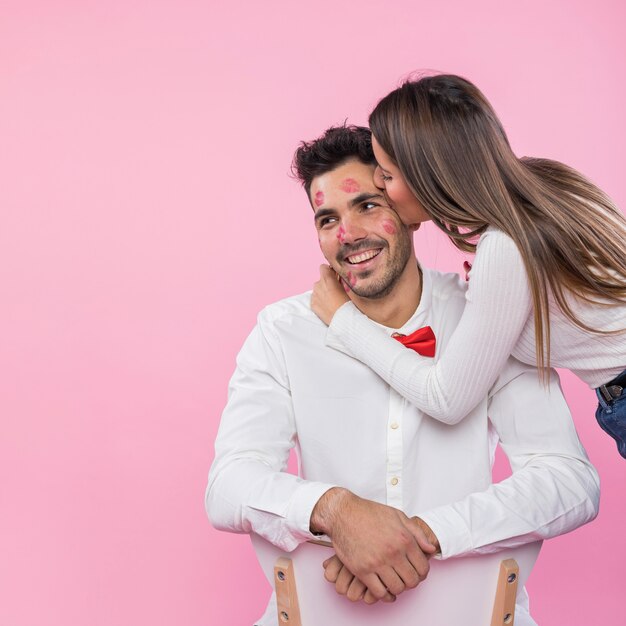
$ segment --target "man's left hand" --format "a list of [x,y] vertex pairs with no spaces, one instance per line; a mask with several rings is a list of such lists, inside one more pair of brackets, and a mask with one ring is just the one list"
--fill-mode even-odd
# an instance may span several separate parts
[[330,266],[326,265],[320,265],[320,280],[314,284],[313,291],[311,298],[311,307],[315,314],[327,325],[329,325],[336,311],[344,304],[349,301],[346,290],[349,289],[342,280]]
[[[323,562],[324,571],[324,576],[327,581],[335,584],[336,592],[347,597],[350,601],[354,602],[362,600],[367,604],[374,604],[379,601],[370,591],[365,584],[360,581],[342,562],[336,554]],[[422,530],[429,542],[437,547],[437,552],[440,552],[440,545],[436,536],[430,527],[420,517],[414,517],[410,519]],[[391,602],[395,601],[396,597],[388,591],[386,596],[382,599],[385,602]],[[433,555],[424,553],[429,558]]]

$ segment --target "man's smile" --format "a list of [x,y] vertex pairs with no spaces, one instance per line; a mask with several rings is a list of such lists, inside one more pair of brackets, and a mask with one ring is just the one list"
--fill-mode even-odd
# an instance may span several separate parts
[[376,248],[374,249],[366,250],[346,257],[346,261],[352,265],[360,264],[370,260],[376,257],[382,250],[382,248]]

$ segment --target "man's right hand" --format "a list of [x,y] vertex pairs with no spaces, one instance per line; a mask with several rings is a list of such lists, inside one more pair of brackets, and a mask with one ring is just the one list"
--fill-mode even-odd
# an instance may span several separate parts
[[325,533],[331,538],[337,555],[341,561],[370,591],[376,599],[389,598],[388,592],[396,596],[408,588],[415,588],[427,575],[429,567],[427,555],[436,552],[436,546],[429,542],[423,530],[402,512],[394,508],[361,498],[344,489],[334,488],[325,493],[317,503],[311,516],[311,531]]

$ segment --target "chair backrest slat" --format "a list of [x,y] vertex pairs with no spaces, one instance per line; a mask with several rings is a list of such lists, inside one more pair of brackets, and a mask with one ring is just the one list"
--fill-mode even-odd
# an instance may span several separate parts
[[[499,619],[503,620],[515,594],[513,587],[507,589],[509,605],[504,596],[499,604],[494,602],[502,560],[515,559],[520,568],[516,581],[519,594],[537,558],[541,546],[538,542],[489,554],[443,560],[432,559],[428,578],[416,588],[400,595],[395,603],[379,603],[369,606],[361,602],[353,603],[335,593],[334,585],[324,580],[322,562],[334,553],[331,548],[306,542],[290,553],[282,551],[257,535],[251,535],[253,545],[263,570],[271,585],[275,588],[275,566],[279,557],[290,559],[296,583],[299,614],[302,626],[352,626],[357,623],[361,626],[409,626],[413,624],[427,624],[431,626],[489,626],[499,610],[504,611]],[[288,625],[295,623],[291,620],[284,623]]]

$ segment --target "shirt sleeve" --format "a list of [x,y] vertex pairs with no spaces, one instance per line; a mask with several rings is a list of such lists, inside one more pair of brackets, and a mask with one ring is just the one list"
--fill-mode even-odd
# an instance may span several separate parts
[[236,370],[230,382],[227,406],[223,413],[215,445],[216,455],[210,471],[205,498],[205,506],[210,520],[217,529],[243,533],[255,532],[280,548],[291,551],[300,543],[314,537],[309,529],[311,513],[319,498],[334,485],[304,480],[285,471],[290,451],[296,440],[296,429],[289,385],[279,340],[262,313],[257,324],[238,355]]
[[437,362],[407,349],[389,336],[364,315],[351,303],[346,303],[335,313],[328,330],[326,340],[327,345],[356,358],[370,367],[401,395],[424,412],[438,420],[448,424],[457,423],[485,397],[515,346],[531,311],[532,301],[527,275],[520,253],[512,239],[500,231],[489,230],[480,239],[466,295],[466,304],[461,320],[443,352],[437,355]]
[[487,553],[566,533],[594,519],[599,508],[599,479],[596,471],[589,461],[576,433],[569,410],[561,392],[557,374],[552,370],[549,385],[545,386],[540,382],[536,370],[511,359],[504,374],[510,376],[512,368],[518,370],[517,375],[503,386],[490,398],[489,412],[491,424],[511,465],[513,475],[481,492],[471,494],[456,503],[441,506],[417,515],[427,522],[440,541],[442,558],[472,553]]

